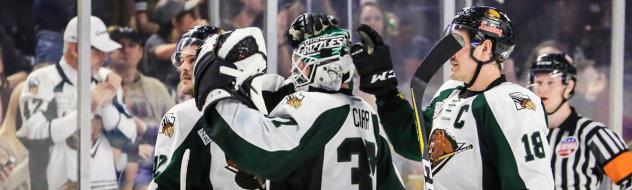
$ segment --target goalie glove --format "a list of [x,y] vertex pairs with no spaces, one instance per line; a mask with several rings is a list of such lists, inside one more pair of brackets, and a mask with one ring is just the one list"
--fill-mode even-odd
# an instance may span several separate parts
[[379,99],[388,95],[393,95],[398,93],[397,86],[397,80],[395,76],[391,59],[389,47],[385,45],[380,35],[374,30],[367,25],[361,24],[357,29],[361,42],[353,45],[351,49],[353,62],[360,77],[360,90],[367,93],[375,95]]
[[298,16],[291,24],[287,32],[286,33],[286,37],[291,47],[295,48],[302,42],[306,39],[310,38],[311,36],[315,36],[320,34],[320,32],[330,27],[336,27],[337,21],[333,16],[326,15],[322,14],[317,14],[305,13]]
[[239,89],[239,93],[243,94],[247,98],[250,100],[258,111],[266,115],[268,115],[277,104],[287,95],[291,94],[295,92],[292,83],[286,84],[283,77],[279,75],[275,74],[258,74],[260,75],[255,75],[245,80]]
[[207,107],[221,100],[229,98],[237,99],[246,104],[251,105],[250,101],[249,101],[239,93],[233,89],[234,77],[220,73],[220,68],[234,66],[221,58],[213,55],[203,55],[202,59],[197,63],[194,74],[195,78],[194,87],[194,96],[198,110],[201,111],[205,111]]
[[238,91],[242,83],[248,78],[265,72],[267,66],[265,45],[262,32],[259,28],[249,27],[225,32],[219,35],[208,37],[200,49],[193,71],[194,83],[194,91],[197,107],[201,112],[207,106],[222,99],[232,97],[240,100],[252,108],[252,103],[240,93]]

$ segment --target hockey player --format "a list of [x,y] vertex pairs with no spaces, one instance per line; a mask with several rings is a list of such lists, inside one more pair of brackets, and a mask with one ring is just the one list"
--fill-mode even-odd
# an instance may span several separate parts
[[[77,26],[78,18],[74,17],[68,24],[64,33],[64,54],[59,63],[45,67],[35,71],[29,75],[20,99],[21,117],[23,124],[16,134],[30,151],[30,168],[32,189],[60,189],[75,188],[77,184],[78,159],[77,150],[79,145],[78,132],[79,127],[85,128],[90,126],[77,126],[77,112],[76,108],[77,96],[77,69],[79,63],[77,59]],[[111,40],[102,21],[96,17],[91,17],[90,43],[92,47],[90,64],[92,77],[91,86],[92,136],[91,163],[99,163],[90,165],[91,174],[90,179],[92,189],[114,189],[118,188],[111,145],[117,147],[133,142],[136,137],[136,127],[133,120],[126,110],[122,101],[121,78],[109,70],[101,67],[106,53],[122,47],[117,43]],[[101,128],[124,139],[106,139],[102,134]]]
[[595,189],[599,188],[604,176],[609,178],[622,189],[632,189],[632,154],[623,140],[615,133],[601,123],[595,122],[588,118],[580,116],[574,108],[567,101],[573,96],[576,83],[577,72],[570,57],[564,54],[548,53],[539,56],[530,69],[530,82],[532,91],[542,99],[548,116],[549,131],[548,140],[551,144],[549,148],[552,153],[551,167],[553,168],[556,189]]
[[[545,137],[548,133],[545,113],[539,97],[524,88],[506,81],[501,72],[501,64],[510,54],[514,46],[514,36],[512,23],[505,14],[492,7],[475,6],[463,9],[456,16],[446,30],[463,36],[466,45],[449,60],[452,66],[451,80],[445,83],[424,112],[425,130],[429,132],[429,160],[432,166],[432,172],[426,171],[426,189],[553,189],[553,182],[549,163],[551,155]],[[414,112],[408,103],[398,96],[395,76],[373,81],[370,74],[377,75],[392,70],[388,48],[376,37],[371,37],[374,51],[358,51],[354,48],[354,62],[361,76],[360,90],[376,95],[379,115],[396,151],[407,158],[415,160],[420,160],[419,148],[414,121]]]
[[[201,126],[193,126],[202,115],[196,106],[196,99],[190,99],[175,106],[166,113],[162,120],[156,146],[154,169],[154,178],[149,189],[237,189],[246,188],[251,189],[262,188],[265,182],[264,178],[257,178],[236,169],[234,165],[226,160],[225,156],[219,147],[206,136],[200,133]],[[179,41],[172,59],[173,64],[180,70],[181,85],[185,93],[193,96],[195,84],[192,77],[193,66],[202,45],[207,42],[211,52],[222,51],[221,57],[231,57],[241,60],[245,63],[255,60],[265,62],[265,46],[261,30],[254,28],[246,28],[222,33],[219,28],[208,26],[196,26],[183,35]],[[251,55],[242,54],[240,50],[250,50],[263,53],[256,58]],[[222,44],[217,44],[218,37],[225,40]],[[224,43],[227,39],[230,43]]]
[[[196,88],[209,89],[206,91],[196,90],[196,101],[206,100],[203,106],[197,107],[204,110],[203,118],[196,124],[205,126],[204,135],[208,135],[241,170],[270,180],[269,189],[404,189],[392,162],[387,142],[379,133],[379,122],[376,114],[368,104],[358,97],[351,95],[347,85],[353,74],[352,60],[349,54],[349,31],[333,28],[322,31],[319,35],[304,41],[294,50],[291,80],[298,91],[285,97],[267,116],[252,108],[246,97],[254,95],[237,89],[243,89],[239,82],[254,75],[261,67],[257,64],[242,64],[218,57],[214,57],[203,48],[194,70],[196,83]],[[204,84],[197,83],[204,80]]]

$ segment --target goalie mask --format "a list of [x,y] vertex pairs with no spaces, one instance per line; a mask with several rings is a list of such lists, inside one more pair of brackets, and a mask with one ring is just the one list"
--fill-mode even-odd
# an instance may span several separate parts
[[332,28],[324,31],[319,35],[308,39],[299,44],[293,51],[292,60],[292,76],[290,76],[297,90],[305,90],[310,87],[331,91],[336,91],[340,90],[342,83],[348,82],[352,78],[354,67],[350,53],[349,31],[342,29]]
[[214,35],[207,38],[201,48],[193,70],[194,86],[194,96],[200,110],[205,102],[206,97],[212,90],[220,88],[230,90],[235,89],[249,77],[260,74],[265,73],[267,65],[266,59],[266,47],[261,30],[259,28],[251,27],[249,28],[244,28],[226,32],[219,35]]

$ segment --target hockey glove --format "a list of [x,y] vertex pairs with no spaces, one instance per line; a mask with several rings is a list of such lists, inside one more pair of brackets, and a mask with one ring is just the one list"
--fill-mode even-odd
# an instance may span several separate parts
[[215,103],[220,100],[230,98],[237,99],[248,105],[252,105],[251,101],[246,98],[240,93],[234,90],[234,77],[220,73],[220,68],[224,67],[233,68],[236,66],[212,54],[205,54],[197,63],[194,70],[194,96],[198,110],[204,111],[207,106]]
[[336,27],[337,21],[333,16],[326,15],[322,14],[317,14],[305,13],[298,16],[291,24],[287,32],[286,33],[286,37],[291,47],[295,48],[302,42],[306,39],[310,37],[315,35],[319,35],[321,31],[323,31],[329,27]]
[[385,45],[382,39],[378,33],[367,25],[361,24],[357,29],[361,42],[353,45],[351,49],[353,62],[360,76],[360,90],[367,93],[375,95],[378,99],[388,95],[393,95],[398,93],[397,86],[397,80],[394,73],[390,53],[389,47]]
[[270,114],[269,113],[285,96],[295,92],[292,83],[286,84],[283,77],[279,75],[275,74],[260,74],[252,76],[245,80],[239,88],[239,92],[247,98],[251,100],[257,110],[266,115]]

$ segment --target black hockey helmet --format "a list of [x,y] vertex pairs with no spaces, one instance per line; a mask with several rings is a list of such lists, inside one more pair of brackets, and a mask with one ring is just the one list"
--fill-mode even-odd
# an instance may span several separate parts
[[193,27],[183,34],[178,42],[175,50],[171,58],[172,63],[175,67],[179,67],[181,65],[180,56],[182,50],[191,45],[195,45],[199,47],[203,44],[205,39],[209,36],[213,34],[219,34],[222,30],[218,27],[206,25],[199,25]]
[[575,67],[572,63],[572,59],[567,54],[563,53],[546,53],[538,56],[535,62],[531,66],[529,75],[530,79],[530,83],[533,84],[534,80],[535,74],[540,73],[549,73],[552,75],[560,75],[562,80],[563,84],[567,85],[570,80],[576,80],[577,71]]
[[486,62],[497,61],[499,64],[509,57],[515,46],[515,39],[512,21],[506,16],[506,14],[494,7],[482,6],[465,7],[457,13],[452,22],[445,31],[451,32],[456,29],[462,29],[469,32],[470,40],[470,45],[474,47],[477,46],[486,39],[490,39],[493,44],[493,54],[492,59]]
[[[536,74],[543,73],[549,73],[553,77],[560,77],[564,85],[568,85],[570,80],[576,81],[577,71],[570,56],[569,56],[564,53],[545,53],[538,56],[536,60],[532,65],[530,69],[529,76],[531,86],[535,85],[534,82]],[[574,96],[575,85],[574,85],[571,90],[568,98],[562,94],[563,101],[551,112],[547,112],[547,114],[551,115],[557,112],[564,103]],[[563,91],[566,91],[567,86],[565,86]]]

